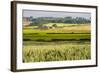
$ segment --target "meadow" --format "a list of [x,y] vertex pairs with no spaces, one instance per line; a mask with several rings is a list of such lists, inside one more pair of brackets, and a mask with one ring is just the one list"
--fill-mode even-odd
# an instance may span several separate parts
[[[38,26],[31,26],[23,27],[23,62],[38,62],[55,61],[72,60],[82,60],[91,59],[91,54],[90,50],[91,52],[90,46],[91,34],[90,30],[91,30],[90,24],[71,24],[55,23],[57,24],[57,28],[51,29],[39,29],[39,28],[37,29]],[[50,24],[44,24],[44,26],[52,26],[53,23],[48,23]]]

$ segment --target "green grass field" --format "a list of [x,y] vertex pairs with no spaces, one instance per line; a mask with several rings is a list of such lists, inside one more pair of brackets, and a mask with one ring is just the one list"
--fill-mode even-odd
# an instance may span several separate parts
[[[71,60],[82,60],[89,59],[91,58],[91,54],[90,50],[91,52],[90,45],[91,35],[90,31],[91,29],[90,24],[80,24],[82,25],[76,24],[71,24],[55,23],[57,24],[57,28],[53,29],[34,29],[38,27],[36,26],[28,26],[23,28],[23,62],[35,62],[50,61],[54,61]],[[52,26],[53,23],[48,23],[50,24],[43,24],[47,26]]]
[[46,41],[59,40],[85,40],[83,39],[88,40],[90,39],[90,34],[72,34],[68,33],[70,34],[24,34],[24,40],[29,40],[27,41],[31,40],[29,41],[35,41],[37,40],[40,41],[38,40],[43,41],[43,40]]

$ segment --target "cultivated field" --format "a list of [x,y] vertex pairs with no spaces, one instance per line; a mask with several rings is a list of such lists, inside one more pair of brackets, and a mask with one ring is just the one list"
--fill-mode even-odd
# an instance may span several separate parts
[[[38,28],[38,26],[28,26],[23,28],[23,62],[35,62],[50,61],[54,61],[71,60],[80,60],[91,59],[91,54],[90,50],[91,51],[90,47],[91,45],[90,46],[91,35],[90,31],[91,29],[90,24],[67,24],[59,23],[55,23],[57,26],[56,28],[43,29]],[[53,25],[51,24],[55,24],[54,23],[50,23],[48,24],[44,24],[44,26],[48,26],[49,27]]]
[[29,42],[25,42],[28,44],[26,45],[24,44],[25,46],[23,48],[23,62],[37,62],[52,61],[56,61],[71,60],[82,60],[91,59],[90,47],[90,43],[88,42],[82,42],[84,43],[79,42],[75,41],[77,42],[69,42],[71,43],[67,42],[39,42],[41,43],[37,42],[31,42],[31,45],[27,45],[30,43]]

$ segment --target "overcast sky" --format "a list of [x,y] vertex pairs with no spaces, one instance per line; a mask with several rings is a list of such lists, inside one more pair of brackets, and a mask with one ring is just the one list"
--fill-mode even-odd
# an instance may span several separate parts
[[44,11],[30,10],[23,10],[23,17],[28,17],[33,16],[34,18],[39,17],[69,17],[67,16],[76,17],[83,17],[89,19],[90,19],[91,15],[90,13],[76,12],[68,12],[54,11]]

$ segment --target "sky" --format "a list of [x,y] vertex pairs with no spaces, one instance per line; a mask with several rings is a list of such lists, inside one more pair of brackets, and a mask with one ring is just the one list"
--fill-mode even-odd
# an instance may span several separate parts
[[75,17],[83,17],[87,19],[90,19],[91,15],[91,13],[87,13],[79,12],[67,12],[61,11],[63,12],[59,11],[50,11],[36,10],[23,10],[23,17],[28,17],[33,16],[33,18],[42,17],[68,17],[69,16],[74,18]]

